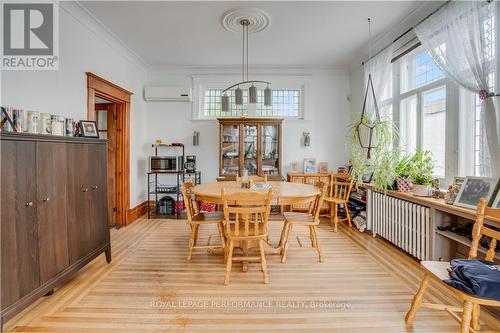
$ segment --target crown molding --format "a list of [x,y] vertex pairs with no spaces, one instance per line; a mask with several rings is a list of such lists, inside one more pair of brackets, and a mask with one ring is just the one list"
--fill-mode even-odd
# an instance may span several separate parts
[[[395,38],[396,38],[404,32],[411,28],[441,6],[441,5],[447,1],[424,1],[423,3],[412,11],[397,24],[390,29],[377,35],[373,40],[371,48],[372,50],[371,54],[375,54],[393,42]],[[361,67],[363,61],[367,60],[368,56],[368,47],[365,43],[365,46],[361,47],[354,53],[353,58],[348,67],[348,71],[351,73]]]
[[127,43],[122,40],[99,20],[86,8],[77,0],[71,1],[59,1],[59,7],[88,29],[91,32],[111,47],[116,50],[140,69],[146,73],[150,68],[149,64],[141,57],[125,44]]
[[[253,75],[271,74],[282,75],[309,75],[314,74],[318,75],[322,74],[337,75],[345,75],[349,74],[347,68],[323,65],[254,65],[249,67],[250,74]],[[165,72],[171,74],[200,75],[241,75],[241,65],[173,65],[171,66],[165,66],[151,67],[149,70],[150,73],[157,72]]]

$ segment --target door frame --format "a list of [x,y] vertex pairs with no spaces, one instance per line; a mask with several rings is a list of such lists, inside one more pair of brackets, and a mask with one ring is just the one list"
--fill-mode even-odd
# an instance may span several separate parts
[[116,127],[116,198],[117,211],[116,218],[116,226],[119,227],[127,225],[127,213],[130,208],[130,111],[130,104],[133,93],[114,84],[90,72],[86,72],[87,82],[87,120],[95,120],[95,97],[100,97],[116,103],[116,112],[117,116]]

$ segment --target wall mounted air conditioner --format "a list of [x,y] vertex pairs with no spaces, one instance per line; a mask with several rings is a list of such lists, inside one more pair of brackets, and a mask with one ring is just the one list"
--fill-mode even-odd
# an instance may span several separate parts
[[163,86],[152,86],[148,87],[144,87],[144,99],[147,101],[169,101],[192,102],[192,89],[185,87]]

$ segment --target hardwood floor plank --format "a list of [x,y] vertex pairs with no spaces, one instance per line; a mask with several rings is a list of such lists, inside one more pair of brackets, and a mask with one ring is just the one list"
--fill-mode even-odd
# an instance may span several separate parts
[[[458,332],[459,325],[446,313],[423,309],[418,312],[413,328],[405,326],[404,317],[422,275],[417,261],[383,240],[341,225],[338,233],[333,233],[327,221],[323,221],[317,229],[318,236],[326,261],[320,264],[314,251],[290,247],[286,264],[282,264],[278,255],[266,255],[271,284],[263,285],[259,263],[250,263],[248,272],[242,273],[240,263],[234,263],[230,286],[223,286],[224,268],[222,257],[199,250],[195,251],[191,262],[185,261],[190,230],[185,221],[167,220],[148,220],[143,217],[129,226],[112,232],[113,261],[108,266],[102,257],[97,258],[83,269],[68,283],[56,291],[52,296],[43,298],[4,325],[5,332],[84,332],[88,333],[167,332],[287,332],[294,331],[311,332]],[[456,305],[458,300],[432,285],[426,299],[432,301],[446,301]],[[499,321],[482,311],[482,333],[499,332]],[[276,243],[282,223],[274,220],[270,225],[271,239]],[[216,229],[202,228],[200,232],[200,242],[206,242],[208,235],[216,233]],[[310,244],[305,238],[307,232],[299,233],[303,244]],[[299,247],[295,238],[292,246]]]

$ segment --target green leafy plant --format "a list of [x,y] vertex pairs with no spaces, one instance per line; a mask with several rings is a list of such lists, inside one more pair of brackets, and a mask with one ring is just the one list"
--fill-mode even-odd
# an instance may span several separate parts
[[397,175],[397,178],[406,178],[410,175],[408,175],[412,156],[413,155],[409,154],[400,153],[399,157],[399,161],[397,165],[396,166],[395,171]]
[[392,187],[397,176],[395,169],[399,162],[399,151],[392,149],[393,140],[399,136],[397,129],[392,120],[383,118],[370,120],[366,115],[362,118],[364,126],[373,127],[375,148],[372,148],[371,158],[367,159],[367,152],[366,148],[361,147],[359,134],[357,127],[361,120],[359,115],[347,129],[346,140],[351,146],[353,173],[355,180],[357,186],[362,184],[363,175],[372,173],[372,182],[375,188],[386,191],[387,189]]
[[408,170],[408,174],[410,179],[413,184],[418,185],[430,185],[434,179],[433,174],[434,165],[435,165],[431,152],[427,150],[417,150],[414,155],[410,158]]

